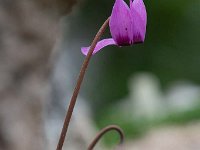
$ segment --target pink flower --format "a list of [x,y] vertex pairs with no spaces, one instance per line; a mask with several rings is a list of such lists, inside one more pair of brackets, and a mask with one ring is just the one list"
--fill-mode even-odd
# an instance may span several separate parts
[[[109,23],[111,35],[112,35],[112,38],[104,39],[98,42],[93,53],[94,54],[106,46],[110,45],[125,46],[131,45],[144,42],[145,38],[146,31],[147,17],[146,9],[143,0],[130,0],[130,7],[123,1],[125,0],[116,0],[114,5],[113,8]],[[90,47],[82,47],[81,50],[84,55],[87,55],[88,52]]]

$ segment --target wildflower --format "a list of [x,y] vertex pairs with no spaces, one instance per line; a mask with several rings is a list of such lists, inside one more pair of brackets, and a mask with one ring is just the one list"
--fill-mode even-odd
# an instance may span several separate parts
[[[112,37],[113,38],[104,39],[98,42],[93,53],[94,54],[106,46],[110,45],[125,46],[134,45],[132,44],[140,43],[144,42],[145,38],[146,31],[147,17],[146,9],[143,0],[130,0],[130,7],[123,1],[125,0],[116,0],[114,5],[113,8],[112,13],[110,17],[110,23],[109,21],[110,30]],[[88,52],[90,47],[82,47],[81,50],[84,55],[87,55]]]

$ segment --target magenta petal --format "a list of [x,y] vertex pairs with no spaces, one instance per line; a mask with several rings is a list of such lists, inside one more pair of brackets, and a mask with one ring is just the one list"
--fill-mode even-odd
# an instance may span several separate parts
[[[109,45],[117,45],[115,41],[111,38],[107,39],[104,39],[98,42],[94,50],[93,55],[99,51],[103,48]],[[82,47],[81,50],[84,55],[88,55],[87,54],[89,51],[90,47]]]
[[132,3],[132,5],[130,7],[132,23],[133,35],[132,40],[133,38],[133,43],[144,42],[146,32],[147,16],[146,10],[143,0],[134,0]]
[[134,0],[131,7],[133,8],[131,9],[133,9],[139,14],[143,21],[143,22],[145,25],[146,27],[147,21],[147,14],[145,5],[143,1],[144,0]]
[[133,1],[134,0],[129,0],[130,2],[130,7],[132,5]]
[[112,13],[110,19],[109,26],[110,24],[110,31],[113,38],[119,46],[128,45],[132,44],[131,43],[132,36],[131,21],[130,9],[126,3],[122,0],[116,0],[116,1],[113,7]]

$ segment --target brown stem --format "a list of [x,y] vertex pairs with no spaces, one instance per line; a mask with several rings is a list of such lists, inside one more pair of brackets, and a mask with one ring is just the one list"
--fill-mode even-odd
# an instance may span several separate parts
[[76,86],[75,87],[70,103],[68,109],[63,126],[62,130],[56,150],[62,150],[62,149],[65,139],[68,128],[71,118],[74,108],[74,107],[76,103],[77,96],[78,96],[81,85],[82,82],[87,68],[93,52],[95,48],[97,43],[100,39],[100,38],[104,32],[106,28],[107,27],[109,22],[109,18],[108,18],[101,27],[95,37],[92,43],[88,53],[84,61],[80,71]]
[[93,150],[93,149],[97,143],[101,138],[103,135],[110,131],[114,130],[118,132],[120,136],[120,146],[122,144],[124,140],[124,136],[123,132],[120,127],[119,127],[115,125],[111,125],[101,130],[97,135],[88,148],[88,150]]

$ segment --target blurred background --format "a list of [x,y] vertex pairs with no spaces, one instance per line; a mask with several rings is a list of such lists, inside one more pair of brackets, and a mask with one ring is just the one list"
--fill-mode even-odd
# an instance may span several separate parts
[[[200,0],[174,0],[150,1],[144,0],[148,15],[148,23],[145,43],[126,47],[107,47],[92,58],[80,93],[65,146],[66,149],[75,150],[85,149],[99,130],[110,124],[117,124],[124,130],[126,138],[124,150],[166,150],[200,150],[200,144],[200,76],[200,40]],[[44,23],[44,28],[38,31],[42,36],[47,35],[44,41],[39,40],[40,47],[34,47],[35,38],[25,35],[20,47],[9,47],[9,43],[5,46],[4,38],[13,37],[13,33],[7,34],[10,24],[8,20],[5,25],[6,16],[5,11],[0,11],[0,28],[1,40],[0,44],[1,58],[1,74],[6,74],[1,78],[0,127],[0,149],[5,150],[17,149],[15,145],[20,145],[17,150],[23,150],[30,149],[31,145],[36,145],[31,149],[55,149],[61,129],[67,106],[71,97],[79,71],[84,58],[80,51],[80,47],[89,46],[94,36],[104,21],[111,13],[114,0],[103,0],[99,1],[89,0],[84,0],[78,2],[70,14],[65,15],[58,21],[60,17],[50,14],[45,3],[41,6],[45,6],[40,13],[34,15],[37,25]],[[33,54],[27,54],[26,50],[30,51],[29,47],[23,46],[28,44],[34,46],[33,50],[38,49],[39,57],[42,61],[38,63],[38,59],[33,59],[29,66],[25,60],[19,69],[15,63],[28,55],[33,56]],[[114,132],[105,136],[97,149],[111,149],[118,141],[118,137]],[[13,7],[2,0],[0,10],[14,10],[21,7],[17,5]],[[19,75],[7,77],[14,74],[6,69],[10,62],[15,71],[20,71]],[[23,10],[28,9],[30,15],[34,10],[31,3],[26,5],[22,2]],[[23,55],[15,62],[13,58],[17,57],[22,46],[24,50]],[[28,78],[26,72],[22,71],[24,66],[30,70]],[[103,37],[110,37],[109,28]],[[32,26],[31,31],[37,30],[37,26]],[[25,115],[28,111],[30,115],[23,118],[21,114]],[[13,53],[5,54],[11,48]],[[35,100],[34,95],[38,95],[38,101]],[[46,49],[45,54],[40,52]],[[38,117],[33,116],[36,112]],[[11,28],[18,28],[19,25]],[[31,18],[28,22],[35,19]],[[41,68],[42,63],[45,67]],[[13,57],[4,57],[8,55]],[[17,111],[18,115],[14,116]],[[44,21],[48,16],[48,20]],[[56,25],[57,29],[53,29]]]

